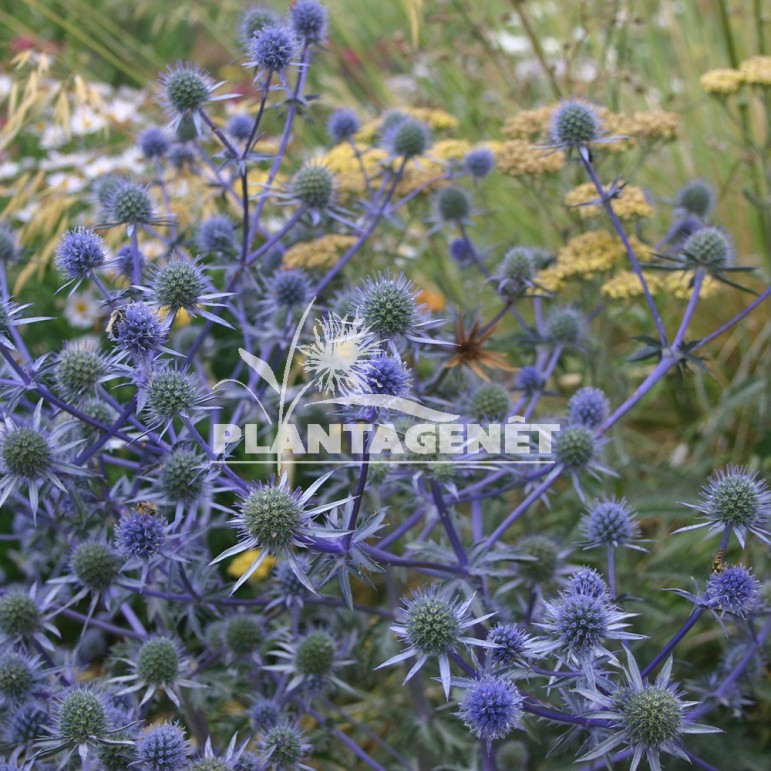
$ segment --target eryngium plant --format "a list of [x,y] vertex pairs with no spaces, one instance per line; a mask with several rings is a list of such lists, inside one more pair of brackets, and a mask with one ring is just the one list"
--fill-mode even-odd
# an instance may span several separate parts
[[[771,628],[765,562],[771,494],[758,470],[734,466],[717,470],[679,511],[684,540],[716,556],[690,565],[696,589],[673,567],[669,595],[656,594],[668,557],[656,557],[670,520],[657,527],[634,510],[641,496],[614,477],[636,448],[608,441],[663,381],[705,366],[714,339],[735,329],[770,295],[766,287],[739,314],[704,332],[716,314],[701,303],[718,291],[740,292],[734,274],[747,272],[726,224],[711,222],[716,196],[709,182],[693,181],[676,194],[671,224],[628,227],[652,206],[642,192],[615,181],[617,161],[640,137],[616,131],[607,110],[577,98],[526,116],[529,129],[507,128],[514,140],[471,147],[441,138],[452,117],[441,111],[400,109],[366,122],[355,110],[310,98],[311,68],[324,67],[327,33],[335,24],[317,0],[297,0],[285,18],[263,9],[247,10],[239,30],[252,95],[237,97],[195,63],[174,64],[159,79],[166,125],[147,128],[137,139],[143,162],[131,179],[95,178],[80,220],[62,234],[54,260],[60,287],[99,294],[103,324],[84,335],[36,315],[9,292],[29,252],[9,223],[0,227],[0,500],[10,565],[0,590],[0,711],[7,768],[151,769],[155,771],[323,768],[524,768],[528,752],[540,768],[566,768],[574,761],[660,768],[666,754],[706,768],[730,766],[719,741],[689,736],[714,730],[699,721],[709,713],[721,725],[726,704],[738,718],[761,693],[751,690]],[[417,408],[456,413],[460,422],[488,427],[515,420],[556,424],[560,429],[546,457],[449,455],[440,450],[374,458],[372,426],[389,423],[404,437]],[[485,187],[502,174],[548,175],[555,190],[582,175],[564,242],[484,244]],[[342,416],[369,437],[326,462],[279,453],[278,470],[217,434],[218,424],[257,425],[255,439],[316,422],[327,408],[327,420]],[[415,228],[444,244],[443,273],[485,306],[447,308],[440,283],[426,292],[424,261],[397,259],[395,245],[415,239]],[[613,377],[592,363],[613,324],[604,300],[616,293],[634,304],[639,347],[623,339],[634,370],[617,361]],[[308,119],[329,131],[326,148],[301,148],[295,140]],[[691,644],[695,625],[726,655],[701,657]],[[603,300],[590,282],[574,293],[570,278],[604,274]],[[325,387],[310,391],[311,375],[291,357],[304,351]],[[708,686],[686,681],[708,663]]]

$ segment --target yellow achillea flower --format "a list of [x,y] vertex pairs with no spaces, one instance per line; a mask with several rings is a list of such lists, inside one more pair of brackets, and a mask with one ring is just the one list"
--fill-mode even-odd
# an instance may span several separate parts
[[[646,273],[646,280],[651,291],[655,292],[660,291],[664,294],[675,299],[682,300],[688,300],[692,293],[692,289],[689,285],[692,279],[692,273],[686,272],[675,272],[664,275]],[[633,271],[620,271],[601,286],[602,293],[607,297],[614,300],[641,297],[643,292],[639,279]],[[719,283],[711,277],[707,276],[703,282],[700,297],[707,298],[714,296],[719,289]]]
[[435,143],[429,150],[427,154],[430,158],[442,161],[461,160],[472,148],[472,144],[466,140],[450,139],[446,139]]
[[740,68],[740,73],[745,83],[752,85],[757,85],[765,87],[771,87],[771,56],[754,56],[742,62]]
[[512,139],[533,139],[542,138],[547,132],[553,110],[558,106],[553,104],[542,107],[523,111],[506,120],[502,130],[503,134]]
[[296,243],[284,253],[284,265],[290,268],[310,268],[329,267],[335,263],[341,254],[345,252],[356,241],[355,237],[338,234],[328,234],[312,241]]
[[[620,271],[602,285],[601,290],[603,294],[611,299],[624,299],[642,296],[643,292],[642,286],[638,277],[633,271]],[[657,291],[661,286],[663,282],[663,278],[658,275],[646,275],[645,277],[649,287],[652,292]]]
[[[667,273],[662,283],[662,288],[665,293],[677,299],[686,300],[690,298],[692,294],[692,289],[689,285],[693,277],[692,272],[678,272]],[[705,276],[699,297],[706,299],[713,296],[719,291],[720,283],[710,276]]]
[[458,119],[444,110],[432,108],[419,108],[409,107],[398,110],[410,117],[426,124],[431,130],[436,132],[457,129],[459,125]]
[[[190,322],[190,314],[185,308],[178,308],[174,317],[174,327],[182,327],[187,326]],[[168,306],[163,306],[158,309],[158,315],[161,320],[163,320],[168,316],[169,312]]]
[[317,160],[334,174],[336,179],[336,189],[339,194],[358,195],[363,194],[366,190],[366,181],[362,172],[362,164],[366,174],[371,180],[380,174],[382,164],[387,158],[387,153],[382,149],[363,146],[357,146],[361,157],[361,162],[357,158],[353,148],[347,143],[339,143]]
[[[653,209],[641,188],[628,185],[621,189],[618,196],[611,201],[612,208],[620,219],[625,219],[653,216]],[[586,183],[575,188],[566,195],[565,202],[568,206],[577,207],[578,214],[585,219],[601,215],[604,211],[599,204],[585,205],[592,201],[598,201],[598,196],[593,183]]]
[[545,173],[560,171],[565,163],[565,154],[561,151],[556,151],[533,144],[526,140],[516,139],[504,143],[495,151],[498,168],[504,173],[513,176],[538,176]]
[[426,192],[435,190],[448,184],[446,177],[447,169],[443,162],[423,157],[418,159],[410,161],[405,167],[402,178],[396,188],[396,196],[401,197],[419,190]]
[[631,135],[637,139],[664,141],[671,141],[678,137],[679,129],[679,117],[674,113],[662,110],[654,110],[646,112],[635,112],[631,117]]
[[[241,553],[231,560],[227,568],[227,574],[236,579],[241,577],[251,566],[260,554],[260,550],[256,549],[250,549]],[[261,565],[252,575],[249,580],[253,581],[266,579],[269,575],[275,563],[275,558],[271,556],[267,556]]]
[[[601,106],[595,107],[606,140],[618,137],[615,141],[607,142],[602,146],[612,152],[620,152],[631,148],[641,141],[669,141],[677,138],[679,127],[677,114],[661,110],[641,111],[628,115],[613,112]],[[506,121],[503,128],[503,134],[513,140],[527,140],[540,144],[549,142],[549,132],[552,113],[558,105],[554,104],[539,108],[520,112]]]
[[[459,125],[458,119],[442,109],[406,107],[397,109],[397,111],[425,124],[433,132],[438,132],[456,129]],[[384,116],[382,116],[364,123],[355,137],[359,141],[370,143],[377,137],[381,130]]]
[[[604,230],[598,230],[584,233],[571,239],[558,253],[555,264],[537,273],[536,282],[548,291],[556,291],[561,288],[566,280],[572,278],[591,279],[614,268],[618,261],[626,258],[626,251],[620,239],[611,232]],[[638,257],[645,262],[652,257],[652,249],[631,235],[630,244]]]
[[726,68],[721,68],[708,71],[703,74],[700,79],[700,83],[702,87],[707,93],[717,95],[725,95],[737,93],[744,81],[743,74],[738,70]]

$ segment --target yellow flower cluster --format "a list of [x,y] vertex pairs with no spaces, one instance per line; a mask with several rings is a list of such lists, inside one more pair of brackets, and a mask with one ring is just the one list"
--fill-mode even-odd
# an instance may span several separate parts
[[[359,160],[350,144],[342,143],[331,149],[318,160],[336,175],[336,189],[340,195],[362,195],[366,190],[366,181],[362,172],[362,164],[369,179],[373,180],[379,177],[388,160],[388,153],[381,148],[357,145],[362,160]],[[446,162],[461,161],[473,146],[469,141],[456,139],[445,139],[437,142],[430,148],[426,156],[410,160],[405,167],[403,176],[396,189],[397,196],[403,196],[422,188],[427,192],[446,184]]]
[[[597,274],[611,270],[626,253],[621,240],[611,232],[604,230],[597,230],[581,234],[572,239],[558,252],[555,264],[539,272],[536,279],[538,284],[548,291],[556,291],[564,285],[565,280],[576,277],[591,279]],[[652,254],[650,248],[633,236],[628,240],[639,259],[648,260]]]
[[[603,284],[601,288],[602,293],[611,299],[624,299],[642,296],[643,292],[642,286],[638,277],[633,271],[625,270],[619,272]],[[646,281],[651,292],[656,292],[661,286],[663,282],[663,277],[659,275],[646,275]]]
[[737,93],[743,84],[771,87],[771,56],[754,56],[742,62],[739,69],[720,68],[708,71],[701,76],[700,81],[703,89],[708,93],[715,95],[728,95]]
[[500,144],[495,152],[498,167],[501,172],[513,176],[538,176],[545,173],[559,172],[565,164],[565,154],[561,151],[557,151],[533,144],[525,139],[515,139]]
[[[625,150],[642,141],[671,141],[678,136],[678,118],[676,114],[662,110],[638,111],[631,114],[616,113],[599,106],[596,111],[601,123],[603,133],[609,138],[616,136],[624,137],[606,145],[611,150],[617,152]],[[503,128],[503,134],[514,140],[522,140],[526,139],[540,143],[548,143],[551,117],[558,105],[554,104],[548,106],[521,112],[507,120]]]
[[343,195],[358,195],[366,192],[366,181],[362,171],[362,164],[368,177],[372,180],[380,174],[382,165],[387,158],[387,153],[382,149],[358,146],[361,160],[359,160],[350,144],[340,143],[327,152],[317,160],[335,174],[337,193]]
[[283,262],[286,267],[293,268],[311,268],[328,267],[334,264],[342,253],[355,243],[356,237],[337,234],[329,234],[311,241],[294,244],[285,252]]
[[727,68],[721,68],[708,71],[701,76],[700,81],[702,87],[707,93],[717,95],[726,95],[736,93],[743,84],[744,80],[741,71]]
[[502,130],[503,134],[512,139],[538,139],[543,138],[550,124],[551,116],[556,105],[549,105],[543,107],[522,111],[506,120]]
[[742,62],[740,69],[741,74],[745,83],[752,85],[758,85],[766,87],[771,87],[771,56],[754,56]]
[[[260,555],[260,550],[254,549],[249,549],[236,556],[228,565],[227,571],[230,576],[237,579],[241,577],[251,566]],[[259,568],[252,575],[249,580],[251,582],[267,579],[276,561],[273,556],[267,556]]]
[[[680,300],[686,300],[690,298],[692,294],[692,287],[689,285],[694,275],[689,272],[671,272],[666,275],[662,283],[662,291],[666,294]],[[703,282],[699,297],[706,299],[712,297],[719,291],[720,283],[710,276],[706,276]]]
[[[665,275],[657,274],[646,274],[645,278],[649,288],[653,293],[660,292],[675,299],[684,300],[689,299],[692,293],[692,289],[689,285],[693,274],[686,272],[672,272]],[[602,285],[601,290],[604,295],[613,300],[639,297],[643,296],[643,289],[638,277],[633,271],[625,270],[617,273]],[[719,282],[708,275],[703,282],[700,297],[707,298],[714,296],[719,289]]]
[[431,159],[442,161],[462,160],[468,152],[472,149],[473,145],[466,140],[454,139],[446,139],[435,143],[428,151],[427,154]]
[[[426,108],[406,107],[399,108],[398,112],[408,116],[425,124],[433,132],[452,130],[458,127],[459,121],[446,111],[440,109]],[[382,129],[384,115],[365,123],[360,129],[356,136],[357,140],[367,143],[373,142]]]
[[414,119],[424,123],[433,131],[437,132],[456,129],[459,125],[458,119],[444,110],[431,108],[426,108],[406,107],[399,110]]
[[[612,208],[620,219],[631,219],[637,217],[647,217],[652,216],[653,210],[642,189],[638,187],[627,185],[621,189],[618,196],[611,201]],[[565,203],[572,207],[579,207],[577,210],[580,216],[585,219],[598,216],[604,211],[598,203],[585,205],[599,200],[595,187],[591,182],[579,186],[570,191],[565,197]]]

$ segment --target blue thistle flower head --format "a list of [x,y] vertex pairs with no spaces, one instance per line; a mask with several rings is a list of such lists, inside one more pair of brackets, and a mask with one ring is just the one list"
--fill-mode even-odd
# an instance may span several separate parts
[[686,239],[681,248],[681,260],[690,267],[705,267],[711,270],[719,270],[732,265],[735,258],[734,248],[731,240],[725,232],[718,228],[712,227],[702,227],[694,232]]
[[483,147],[472,149],[467,153],[464,159],[464,165],[467,172],[476,178],[480,179],[485,177],[495,168],[496,160],[494,153],[489,148]]
[[601,389],[590,387],[585,387],[578,390],[571,398],[568,404],[569,420],[571,424],[581,425],[594,430],[599,427],[609,414],[609,403],[604,393]]
[[91,591],[98,593],[105,592],[119,575],[121,568],[121,558],[108,544],[94,541],[81,543],[73,550],[70,560],[70,565],[73,573],[79,583]]
[[203,254],[212,254],[233,255],[236,250],[236,234],[234,222],[228,216],[214,216],[203,221],[196,236],[197,246]]
[[279,723],[281,718],[281,711],[279,706],[273,699],[259,698],[250,708],[249,713],[253,724],[258,731],[263,731]]
[[153,425],[164,425],[170,423],[174,418],[191,415],[194,410],[205,399],[196,379],[187,372],[170,367],[165,367],[154,372],[144,391],[145,410],[150,414]]
[[413,284],[406,277],[399,275],[394,277],[384,274],[372,279],[368,279],[360,291],[358,299],[358,312],[362,315],[365,325],[375,334],[383,338],[392,338],[407,334],[413,331],[418,313],[416,298],[417,293]]
[[250,39],[248,46],[250,60],[247,65],[266,71],[282,72],[288,67],[295,57],[297,49],[297,40],[292,29],[280,23],[271,23],[266,25]]
[[166,548],[167,543],[166,526],[156,515],[137,512],[130,512],[122,517],[118,523],[115,534],[115,542],[117,550],[125,557],[146,561],[159,554]]
[[16,235],[9,225],[0,221],[0,263],[8,264],[19,259],[21,251],[18,244]]
[[518,372],[515,378],[515,388],[522,391],[527,395],[531,395],[541,391],[545,386],[545,381],[543,375],[537,366],[527,365]]
[[309,209],[324,210],[332,201],[335,189],[335,178],[331,171],[324,166],[316,163],[308,163],[294,175],[291,185],[291,197]]
[[693,215],[700,220],[704,220],[714,207],[716,198],[713,186],[707,181],[700,179],[694,179],[685,184],[678,192],[675,203],[677,209],[687,215]]
[[580,527],[588,545],[596,547],[603,546],[628,546],[639,537],[640,531],[639,525],[632,509],[625,499],[606,498],[593,501],[587,512],[582,518]]
[[277,771],[289,771],[296,768],[304,767],[302,762],[312,748],[305,740],[304,735],[298,726],[291,722],[283,721],[271,727],[264,733],[259,745],[259,755],[262,763],[260,767]]
[[226,650],[235,658],[247,656],[257,651],[264,640],[265,635],[264,628],[264,619],[258,616],[243,613],[232,616],[225,624],[221,634]]
[[310,281],[306,273],[301,270],[279,270],[273,276],[270,287],[270,291],[275,305],[282,307],[292,307],[303,306],[307,303],[311,289]]
[[553,449],[557,461],[570,471],[581,469],[588,467],[594,459],[596,450],[596,441],[591,430],[583,426],[565,426],[558,432]]
[[53,449],[48,434],[44,431],[33,426],[21,425],[14,425],[0,433],[0,471],[7,477],[26,480],[38,480],[48,475],[53,465]]
[[182,170],[193,165],[195,160],[195,154],[191,147],[185,142],[178,142],[173,145],[170,150],[168,156],[169,161],[175,169]]
[[351,109],[343,108],[333,112],[328,121],[327,126],[327,131],[331,140],[336,144],[352,138],[360,130],[360,122],[356,112]]
[[54,371],[57,387],[61,393],[70,399],[77,400],[85,394],[94,392],[98,384],[107,377],[107,362],[96,346],[89,341],[78,340],[68,342],[57,357]]
[[306,44],[319,44],[325,41],[327,32],[328,16],[326,8],[316,0],[298,0],[291,6],[290,17],[295,34]]
[[377,669],[399,663],[414,656],[419,660],[409,672],[405,682],[420,670],[430,656],[438,659],[442,684],[448,699],[451,685],[449,655],[462,646],[478,645],[486,648],[488,643],[467,635],[465,630],[490,617],[491,613],[476,619],[471,616],[470,609],[473,596],[461,602],[444,589],[432,585],[427,588],[421,588],[411,598],[404,600],[404,607],[397,610],[397,623],[391,626],[391,630],[407,644],[407,648],[380,665]]
[[201,268],[196,262],[183,258],[179,258],[158,266],[154,274],[151,286],[156,303],[161,307],[166,307],[173,311],[184,309],[189,311],[195,308],[202,299],[207,287],[207,283]]
[[91,687],[85,686],[74,686],[65,692],[57,704],[56,714],[55,735],[65,746],[87,745],[107,736],[111,729],[108,708],[101,694]]
[[435,200],[437,212],[439,219],[445,222],[458,223],[463,222],[467,220],[471,211],[471,201],[469,195],[462,188],[451,186],[442,188],[438,193]]
[[410,376],[408,371],[400,360],[389,356],[379,356],[367,362],[362,373],[365,387],[369,393],[397,397],[403,396],[408,392],[410,384]]
[[587,331],[587,323],[583,314],[571,307],[557,307],[552,310],[546,321],[546,340],[554,345],[561,345],[567,348],[581,347],[586,337]]
[[569,593],[554,607],[553,617],[554,629],[562,647],[579,659],[591,655],[601,644],[608,633],[609,621],[609,611],[603,598],[588,594]]
[[18,652],[11,650],[0,655],[0,696],[4,697],[9,703],[17,702],[27,697],[34,687],[39,674],[40,664],[39,660]]
[[504,421],[510,410],[511,405],[508,390],[503,386],[496,383],[483,383],[472,393],[468,411],[471,418],[478,422],[500,422]]
[[111,225],[125,224],[131,226],[142,224],[148,224],[156,222],[155,205],[151,197],[147,186],[130,180],[120,180],[113,188],[109,196],[106,207],[107,216]]
[[161,498],[164,502],[175,503],[188,503],[198,500],[204,492],[206,487],[205,464],[204,458],[197,451],[182,447],[177,447],[166,456],[160,468],[154,475]]
[[6,638],[12,640],[29,639],[42,628],[43,623],[41,610],[36,600],[25,591],[19,588],[11,588],[0,597],[0,632]]
[[94,270],[104,265],[106,258],[106,249],[103,239],[90,228],[80,227],[67,231],[61,239],[56,250],[55,263],[62,275],[71,280],[79,282],[86,277]]
[[499,647],[491,648],[488,655],[492,664],[497,667],[506,667],[511,666],[527,657],[531,638],[524,628],[516,624],[510,623],[499,623],[492,627],[488,633],[487,638],[488,642],[493,643]]
[[225,130],[227,134],[238,141],[246,141],[250,136],[254,123],[254,119],[250,116],[246,114],[237,114],[230,117],[226,125]]
[[400,115],[398,120],[394,120],[389,127],[384,121],[384,130],[383,141],[384,145],[393,156],[399,158],[410,159],[424,154],[431,145],[431,136],[428,127],[416,120]]
[[596,570],[586,567],[577,571],[569,580],[566,590],[567,594],[584,595],[600,599],[607,599],[609,596],[607,584],[601,575]]
[[8,740],[13,747],[26,748],[31,746],[33,742],[49,735],[51,726],[51,717],[43,704],[35,700],[28,700],[20,704],[7,715],[7,721],[5,733]]
[[670,682],[672,659],[668,659],[654,682],[643,680],[639,668],[632,655],[628,652],[628,667],[625,671],[628,685],[609,695],[595,690],[591,696],[606,720],[609,715],[612,722],[613,733],[577,760],[584,762],[606,757],[618,747],[626,746],[633,756],[632,767],[636,768],[644,756],[650,769],[662,769],[660,754],[664,752],[680,758],[684,757],[682,734],[715,733],[718,729],[692,722],[686,716],[686,711],[695,703],[683,701],[677,687]]
[[523,696],[512,682],[502,677],[488,674],[472,681],[465,690],[457,713],[475,737],[489,745],[493,741],[505,737],[513,730],[521,727]]
[[[629,624],[625,621],[633,614],[623,613],[611,603],[604,581],[598,576],[589,576],[586,572],[573,586],[560,595],[556,601],[545,601],[545,620],[539,624],[553,639],[539,642],[538,649],[540,653],[554,652],[560,661],[567,661],[587,669],[598,655],[612,656],[603,643],[607,640],[629,640],[642,639],[640,635],[625,631]],[[576,593],[576,586],[584,593]],[[599,595],[600,588],[606,591]]]
[[747,533],[751,533],[765,543],[771,543],[771,533],[766,529],[771,512],[771,490],[765,480],[756,472],[750,472],[744,467],[730,465],[726,468],[716,471],[707,481],[700,491],[700,500],[695,504],[684,504],[700,513],[705,521],[679,529],[677,533],[707,527],[712,534],[722,534],[729,527],[744,549]]
[[453,239],[450,243],[450,254],[453,260],[463,265],[467,264],[473,260],[474,252],[473,247],[467,239],[460,237]]
[[167,336],[167,330],[155,310],[145,303],[141,302],[131,302],[114,313],[109,332],[111,339],[116,342],[119,348],[138,358],[145,358],[158,352],[165,341]]
[[137,741],[137,758],[142,767],[152,771],[180,771],[187,767],[190,747],[183,731],[176,723],[164,723],[152,729]]
[[552,141],[555,145],[569,149],[583,147],[599,138],[601,129],[600,121],[595,110],[589,104],[573,99],[562,102],[552,113],[550,132]]
[[726,612],[744,619],[757,607],[759,599],[760,583],[752,574],[750,570],[740,565],[735,566],[726,566],[718,572],[712,574],[708,581],[705,596],[707,604],[720,610],[721,614]]
[[[135,254],[133,246],[130,243],[121,247],[118,251],[113,262],[114,265],[123,277],[133,280],[134,273],[134,260]],[[138,252],[139,273],[141,275],[146,264],[146,258],[143,252]]]
[[533,287],[533,280],[536,270],[531,250],[527,247],[521,246],[516,246],[507,250],[495,271],[494,278],[499,292],[510,297],[515,297],[524,293],[526,289]]
[[138,142],[140,150],[145,157],[149,159],[162,158],[169,150],[171,143],[168,134],[162,129],[158,127],[150,127],[142,132],[139,137]]
[[192,64],[177,63],[175,67],[170,67],[160,78],[160,85],[163,102],[169,111],[179,119],[201,109],[209,100],[214,87],[212,79],[206,72],[196,65]]
[[240,37],[244,46],[248,49],[249,44],[254,37],[265,27],[278,22],[278,18],[273,10],[256,5],[245,10],[241,18],[240,25]]

